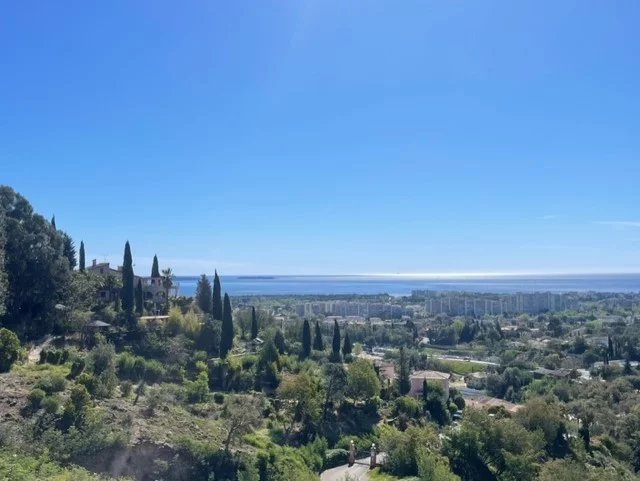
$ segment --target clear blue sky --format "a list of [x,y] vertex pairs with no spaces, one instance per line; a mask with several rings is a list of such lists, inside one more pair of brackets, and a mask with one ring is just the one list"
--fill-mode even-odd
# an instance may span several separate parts
[[5,2],[0,21],[0,181],[23,193],[45,216],[56,215],[58,225],[87,246],[87,257],[121,262],[124,241],[129,238],[138,270],[147,270],[154,252],[179,274],[211,273],[215,266],[224,273],[565,272],[640,272],[640,1],[604,1],[280,1],[47,1]]

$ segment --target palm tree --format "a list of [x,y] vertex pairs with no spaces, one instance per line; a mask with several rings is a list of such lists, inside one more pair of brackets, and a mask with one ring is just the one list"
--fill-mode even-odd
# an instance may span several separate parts
[[173,274],[171,268],[168,268],[161,271],[162,284],[165,290],[165,294],[166,296],[165,300],[166,304],[166,310],[168,314],[169,308],[169,292],[173,285]]

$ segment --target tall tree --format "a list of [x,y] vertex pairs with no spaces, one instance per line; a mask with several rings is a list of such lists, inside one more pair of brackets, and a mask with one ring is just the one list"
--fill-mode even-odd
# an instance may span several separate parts
[[315,326],[315,332],[313,344],[313,349],[319,351],[323,351],[324,349],[324,344],[321,331],[320,326],[318,321],[316,321]]
[[0,319],[6,313],[6,302],[8,290],[7,280],[7,276],[5,268],[5,247],[6,239],[4,214],[0,208]]
[[141,279],[138,279],[137,286],[136,284],[135,299],[135,310],[138,315],[142,315],[143,313],[143,291]]
[[121,304],[124,311],[128,313],[132,313],[134,309],[134,277],[132,257],[129,241],[127,241],[125,245],[123,262],[122,273],[122,285]]
[[406,354],[404,347],[401,346],[399,356],[399,368],[398,385],[398,389],[399,393],[403,396],[409,392],[411,388],[410,377],[410,371]]
[[76,267],[77,263],[76,258],[76,252],[74,243],[71,237],[67,233],[59,231],[63,238],[63,255],[67,258],[70,270],[72,270]]
[[352,351],[352,344],[350,340],[348,331],[345,330],[345,334],[343,343],[342,352],[343,355],[346,359],[346,357],[351,355]]
[[309,357],[311,352],[311,333],[309,321],[305,319],[303,324],[302,341],[302,347],[301,358],[305,359]]
[[56,224],[55,215],[53,215],[51,220],[51,224],[55,231],[56,227]]
[[161,270],[161,274],[162,284],[165,290],[165,312],[168,314],[170,307],[170,300],[169,302],[170,291],[173,286],[173,282],[174,276],[171,268]]
[[222,320],[223,312],[223,306],[221,290],[221,282],[216,269],[214,275],[213,291],[212,308],[212,312],[213,318],[218,320]]
[[155,278],[159,278],[160,276],[159,266],[158,261],[157,255],[154,255],[152,266],[151,277]]
[[234,332],[234,328],[232,316],[232,310],[229,296],[225,292],[224,299],[224,303],[222,319],[222,326],[220,344],[220,356],[223,358],[227,356],[233,345]]
[[254,306],[252,306],[251,319],[251,338],[254,339],[258,337],[258,332],[259,330],[257,316],[256,314],[256,310]]
[[340,347],[341,341],[339,325],[338,326],[337,320],[334,320],[333,338],[332,343],[332,362],[338,362],[341,360],[340,351]]
[[211,313],[212,305],[212,290],[211,284],[206,275],[202,274],[197,284],[196,293],[196,302],[199,307],[203,312],[208,314]]
[[83,241],[81,241],[79,252],[79,270],[82,272],[86,271],[85,270],[85,249]]
[[51,228],[51,224],[43,217],[34,212],[32,207],[26,199],[9,187],[0,186],[0,217],[4,226],[4,247],[3,251],[4,259],[0,264],[3,268],[4,274],[0,274],[0,305],[3,296],[1,291],[5,290],[4,301],[6,312],[3,321],[4,326],[14,331],[38,337],[51,331],[59,316],[54,315],[56,303],[67,304],[70,288],[71,274],[68,261],[63,254],[63,239],[61,233]]
[[286,344],[284,336],[281,330],[277,329],[275,334],[274,337],[274,343],[277,349],[280,354],[284,354],[286,351]]

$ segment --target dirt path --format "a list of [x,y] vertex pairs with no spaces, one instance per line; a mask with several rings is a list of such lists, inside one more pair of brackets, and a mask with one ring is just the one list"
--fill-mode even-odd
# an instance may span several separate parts
[[48,347],[55,338],[54,336],[48,335],[36,344],[30,348],[27,360],[27,364],[33,364],[38,363],[40,358],[40,354],[42,350]]

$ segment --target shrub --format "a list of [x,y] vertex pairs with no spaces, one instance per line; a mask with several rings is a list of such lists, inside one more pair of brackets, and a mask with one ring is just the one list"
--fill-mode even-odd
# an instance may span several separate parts
[[348,463],[349,455],[349,451],[345,449],[331,449],[326,452],[325,460],[324,469],[328,469],[346,464]]
[[15,361],[20,357],[21,347],[19,340],[15,333],[5,328],[0,328],[0,372],[8,372]]
[[55,373],[41,378],[35,385],[35,387],[41,389],[48,394],[63,391],[66,385],[66,381],[64,377],[59,374]]
[[56,414],[60,407],[60,402],[58,398],[54,396],[46,396],[41,402],[41,407],[48,413],[52,414]]
[[209,396],[209,382],[208,375],[206,370],[202,370],[195,381],[185,381],[185,395],[188,402],[195,403],[205,402]]
[[123,398],[124,396],[125,398],[129,396],[132,390],[132,386],[133,386],[132,382],[128,380],[126,380],[121,382],[120,386],[120,390]]
[[36,388],[29,393],[27,400],[27,405],[29,409],[35,410],[39,409],[41,405],[42,400],[45,398],[46,394],[42,389]]
[[85,367],[85,362],[84,358],[78,357],[73,360],[68,378],[70,379],[74,379],[78,377],[83,371]]
[[85,372],[81,374],[81,375],[77,377],[76,382],[77,383],[85,388],[88,393],[94,396],[97,390],[98,381],[94,375]]
[[165,372],[164,366],[160,362],[156,360],[150,360],[144,362],[144,379],[149,383],[156,383],[161,381],[164,376]]
[[223,393],[216,392],[213,396],[213,399],[216,404],[223,404],[224,402],[225,397]]

